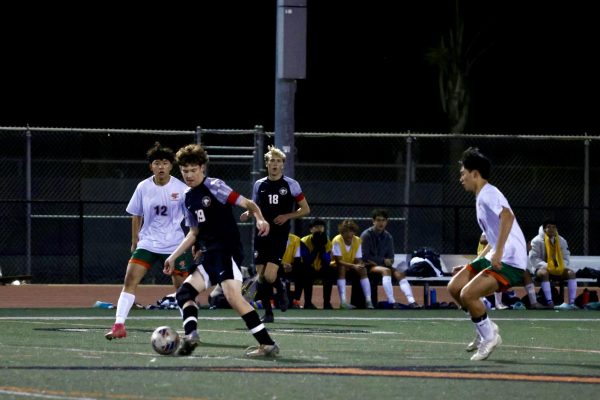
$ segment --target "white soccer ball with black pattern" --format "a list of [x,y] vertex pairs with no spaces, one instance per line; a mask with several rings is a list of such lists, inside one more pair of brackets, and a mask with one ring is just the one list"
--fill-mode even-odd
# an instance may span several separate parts
[[152,334],[151,339],[151,343],[154,350],[158,353],[162,355],[169,355],[175,352],[179,345],[180,341],[180,337],[177,331],[167,326],[161,326],[156,329]]

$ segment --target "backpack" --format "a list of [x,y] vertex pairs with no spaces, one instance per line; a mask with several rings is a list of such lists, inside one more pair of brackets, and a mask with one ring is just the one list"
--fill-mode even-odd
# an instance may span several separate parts
[[433,249],[425,247],[422,247],[412,252],[410,264],[406,272],[406,276],[423,277],[438,277],[443,276],[440,254]]

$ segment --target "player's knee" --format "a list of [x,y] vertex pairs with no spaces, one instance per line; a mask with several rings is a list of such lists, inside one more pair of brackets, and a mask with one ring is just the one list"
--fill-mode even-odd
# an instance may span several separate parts
[[176,300],[179,307],[182,308],[189,301],[194,301],[198,294],[198,291],[189,283],[185,281],[176,292]]

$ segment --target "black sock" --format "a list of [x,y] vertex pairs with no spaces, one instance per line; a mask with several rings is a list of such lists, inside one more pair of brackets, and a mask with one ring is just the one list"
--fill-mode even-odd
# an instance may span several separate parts
[[182,313],[183,324],[185,335],[187,335],[197,330],[197,326],[198,308],[194,305],[189,305],[183,308]]
[[488,318],[487,313],[484,313],[482,316],[478,317],[472,317],[472,322],[477,323],[478,323]]
[[265,281],[265,282],[259,284],[259,297],[262,301],[263,309],[265,310],[265,314],[273,314],[271,303],[271,299],[272,295],[273,287],[271,283]]
[[[242,316],[242,318],[246,324],[247,328],[253,335],[260,344],[273,345],[274,342],[269,335],[264,325],[261,321],[256,311],[253,310]],[[258,331],[257,329],[260,327]]]

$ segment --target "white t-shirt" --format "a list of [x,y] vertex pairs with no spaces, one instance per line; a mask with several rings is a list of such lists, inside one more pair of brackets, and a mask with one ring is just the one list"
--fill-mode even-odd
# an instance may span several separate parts
[[169,254],[174,251],[184,238],[184,234],[180,224],[184,217],[185,208],[184,202],[187,185],[171,175],[169,182],[163,186],[155,184],[152,176],[139,183],[126,209],[128,213],[137,216],[143,216],[143,223],[139,235],[138,248],[161,254]]
[[[337,256],[341,257],[342,255],[342,250],[341,250],[339,242],[335,241],[334,243],[333,241],[332,254],[333,256]],[[362,246],[359,245],[355,256],[355,259],[362,259]],[[351,245],[347,245],[344,243],[345,246],[347,251],[350,251],[352,246]]]
[[[508,209],[512,211],[505,196],[493,185],[487,183],[481,190],[478,195],[476,201],[476,211],[478,223],[480,227],[485,234],[489,244],[493,248],[485,256],[489,261],[495,251],[495,247],[498,237],[500,225],[500,220],[499,216],[503,208]],[[526,243],[523,233],[515,217],[510,232],[504,247],[503,257],[501,261],[513,267],[525,270],[528,262]]]

